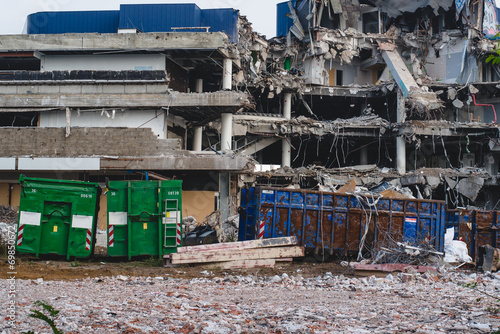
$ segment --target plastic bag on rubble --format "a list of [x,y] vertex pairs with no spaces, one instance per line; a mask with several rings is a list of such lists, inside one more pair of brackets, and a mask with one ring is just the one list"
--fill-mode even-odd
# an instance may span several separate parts
[[449,263],[460,262],[472,262],[472,258],[469,256],[468,251],[467,245],[464,241],[454,240],[454,228],[450,228],[446,230],[445,239],[445,244],[444,248],[445,254],[444,261]]

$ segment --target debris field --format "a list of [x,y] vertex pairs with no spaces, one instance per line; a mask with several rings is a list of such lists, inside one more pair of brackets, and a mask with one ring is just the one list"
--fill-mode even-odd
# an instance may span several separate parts
[[[18,333],[29,330],[46,334],[51,330],[44,322],[27,317],[35,301],[43,300],[60,311],[55,324],[66,333],[300,333],[490,333],[500,327],[500,301],[496,298],[500,284],[500,274],[482,274],[463,272],[451,272],[436,276],[431,273],[401,273],[379,278],[374,276],[357,278],[326,272],[317,276],[303,277],[303,271],[294,264],[287,269],[290,274],[260,275],[258,271],[237,275],[224,272],[199,271],[196,278],[175,278],[168,274],[156,277],[134,277],[122,275],[71,280],[53,281],[43,279],[17,280],[17,328],[2,327],[2,334]],[[0,300],[6,300],[7,280],[1,279]],[[182,275],[184,268],[168,269]],[[0,316],[5,319],[5,310],[1,309]]]

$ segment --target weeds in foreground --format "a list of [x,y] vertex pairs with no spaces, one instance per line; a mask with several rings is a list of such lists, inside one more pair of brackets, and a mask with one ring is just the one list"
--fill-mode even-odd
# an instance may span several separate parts
[[[34,304],[36,309],[31,310],[31,312],[28,316],[32,318],[41,320],[47,323],[51,328],[54,334],[64,334],[62,330],[58,330],[54,322],[58,315],[60,311],[57,310],[47,303],[43,301],[38,300],[34,302]],[[21,334],[34,334],[33,330],[32,331],[24,332]],[[40,309],[37,308],[42,308]]]
[[153,256],[145,260],[144,261],[145,266],[156,267],[162,267],[163,265],[163,259],[160,257],[153,257]]

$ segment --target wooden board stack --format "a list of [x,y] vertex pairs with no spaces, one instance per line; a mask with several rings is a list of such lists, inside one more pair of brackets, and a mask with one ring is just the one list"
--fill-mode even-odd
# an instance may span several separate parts
[[182,247],[178,248],[178,253],[170,255],[164,257],[164,262],[174,265],[183,264],[203,264],[222,269],[254,268],[255,267],[274,267],[277,260],[290,260],[288,259],[305,256],[304,247],[299,247],[296,237],[285,237],[279,238],[255,240],[240,242],[225,243],[195,246]]

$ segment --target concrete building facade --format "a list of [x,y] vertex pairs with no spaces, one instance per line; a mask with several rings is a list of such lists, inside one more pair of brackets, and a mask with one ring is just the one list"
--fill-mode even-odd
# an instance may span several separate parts
[[[195,215],[199,221],[218,207],[223,219],[237,212],[239,189],[246,184],[292,186],[333,191],[353,178],[358,185],[373,190],[395,188],[417,197],[446,200],[451,207],[475,206],[487,209],[498,209],[498,167],[500,143],[496,112],[500,96],[498,66],[485,61],[495,48],[496,22],[490,22],[497,9],[490,0],[456,2],[451,0],[424,2],[385,0],[340,0],[318,1],[299,0],[277,4],[277,36],[269,40],[253,31],[246,18],[233,9],[202,11],[194,5],[139,5],[110,13],[36,13],[29,16],[28,34],[0,36],[0,189],[1,204],[16,205],[18,174],[104,182],[108,179],[174,178],[184,180],[186,215]],[[73,26],[70,17],[97,16],[102,20],[92,26]],[[153,20],[147,13],[152,10],[163,13]],[[270,165],[283,167],[272,171]],[[175,13],[183,20],[174,21]]]

